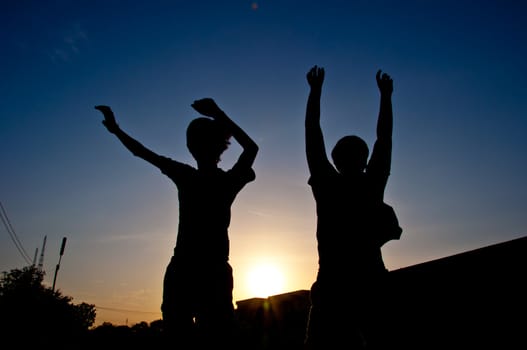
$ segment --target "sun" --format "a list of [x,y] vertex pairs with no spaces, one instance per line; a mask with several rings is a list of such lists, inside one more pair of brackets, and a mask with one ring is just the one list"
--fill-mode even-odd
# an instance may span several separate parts
[[259,297],[266,298],[266,297],[282,293],[284,286],[284,277],[282,271],[275,265],[268,263],[260,263],[249,270],[247,278],[248,289],[253,297]]

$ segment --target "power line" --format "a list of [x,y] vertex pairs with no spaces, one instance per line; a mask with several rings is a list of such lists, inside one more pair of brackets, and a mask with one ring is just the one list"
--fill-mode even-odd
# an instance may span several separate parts
[[23,246],[15,232],[8,217],[4,207],[0,200],[0,218],[9,235],[14,244],[24,260],[25,260],[28,265],[31,265],[31,259],[25,250]]
[[153,314],[161,314],[161,312],[159,311],[157,312],[149,311],[131,310],[125,309],[111,308],[107,307],[95,306],[97,310],[98,309],[110,311],[126,313],[134,313]]
[[9,219],[4,207],[0,200],[0,217],[13,242],[25,261],[30,265],[31,264],[31,260],[29,256],[25,250],[16,233]]

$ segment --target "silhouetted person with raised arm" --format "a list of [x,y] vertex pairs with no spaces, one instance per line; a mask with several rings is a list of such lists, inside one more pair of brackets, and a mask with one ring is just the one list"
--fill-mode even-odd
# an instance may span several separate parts
[[317,222],[316,232],[319,263],[317,277],[311,288],[311,305],[305,342],[306,349],[364,349],[379,348],[378,339],[370,336],[371,331],[378,331],[376,322],[383,322],[378,312],[382,298],[388,298],[389,292],[384,286],[388,272],[382,259],[381,246],[389,240],[400,238],[401,230],[392,207],[384,203],[384,192],[390,172],[391,162],[393,121],[391,96],[393,91],[393,82],[389,75],[378,71],[376,79],[380,94],[380,107],[377,124],[377,136],[369,162],[369,148],[364,140],[354,135],[343,136],[336,144],[331,153],[333,164],[328,159],[320,122],[320,101],[325,72],[323,68],[314,65],[307,74],[307,81],[310,87],[305,120],[306,155],[310,176],[309,181],[316,204]]
[[[229,262],[229,244],[228,229],[231,218],[231,205],[244,186],[256,178],[252,166],[258,151],[258,145],[219,108],[212,98],[195,100],[191,107],[206,117],[199,117],[191,121],[186,132],[187,146],[197,163],[197,168],[154,153],[123,131],[116,122],[112,110],[107,106],[95,106],[104,116],[103,125],[115,135],[130,152],[157,167],[174,182],[178,189],[179,209],[178,233],[173,255],[166,269],[163,285],[162,313],[164,326],[173,348],[184,349],[188,346],[209,348],[210,344],[220,348],[231,346],[234,328],[233,283],[233,272]],[[218,166],[222,154],[228,147],[231,136],[241,145],[242,153],[231,169],[225,171]]]

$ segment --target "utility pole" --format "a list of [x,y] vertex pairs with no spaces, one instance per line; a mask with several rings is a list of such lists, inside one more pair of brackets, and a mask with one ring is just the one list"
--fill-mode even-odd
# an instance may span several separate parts
[[60,251],[59,260],[56,266],[54,278],[53,282],[52,291],[56,290],[55,289],[56,280],[58,271],[60,267],[60,264],[62,256],[63,256],[66,242],[66,237],[63,237],[62,243]]

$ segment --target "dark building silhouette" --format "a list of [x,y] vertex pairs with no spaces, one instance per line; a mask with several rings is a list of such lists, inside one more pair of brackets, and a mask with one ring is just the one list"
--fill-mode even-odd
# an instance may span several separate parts
[[[527,288],[525,281],[527,274],[527,236],[520,238],[390,271],[391,290],[386,295],[389,307],[385,310],[384,321],[386,329],[376,335],[385,339],[394,348],[417,349],[451,349],[464,348],[527,349]],[[245,342],[254,349],[301,349],[310,305],[309,290],[300,290],[264,298],[255,298],[237,301],[237,315]]]
[[521,238],[473,250],[396,270],[390,272],[393,289],[390,303],[391,307],[387,312],[387,320],[391,326],[394,342],[406,347],[417,348],[456,348],[493,347],[497,349],[508,349],[527,348],[527,298],[527,288],[525,282],[527,274],[527,236]]
[[245,344],[253,349],[300,349],[303,343],[310,303],[309,294],[309,290],[299,290],[297,291],[275,295],[267,298],[254,298],[237,301],[237,316],[240,323],[243,340]]

